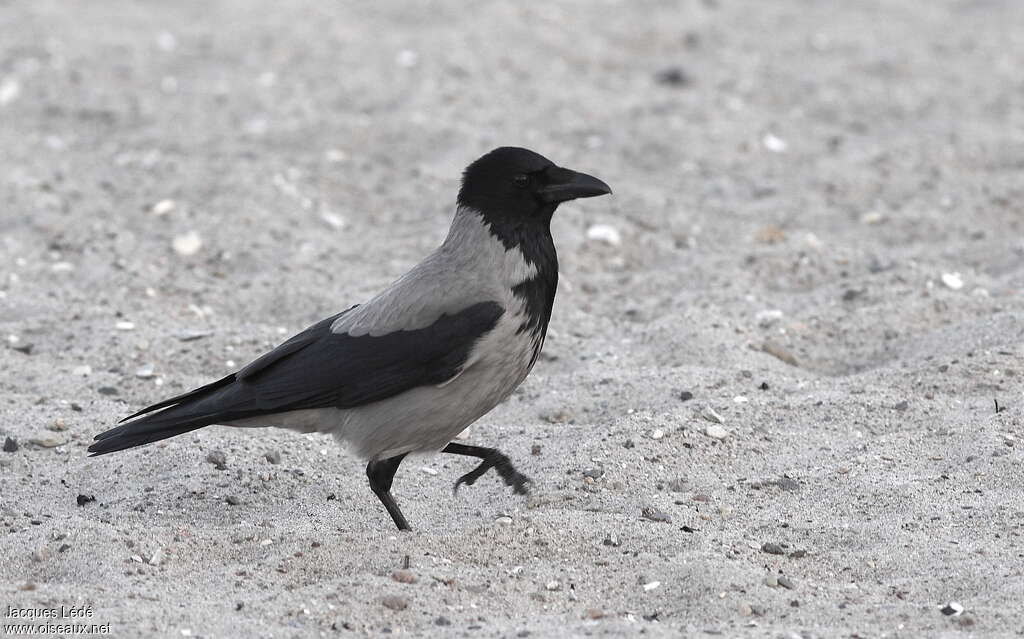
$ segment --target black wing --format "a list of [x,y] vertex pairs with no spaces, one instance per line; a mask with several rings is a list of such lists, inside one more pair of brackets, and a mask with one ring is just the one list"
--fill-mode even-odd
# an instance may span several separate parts
[[393,332],[381,336],[337,334],[329,331],[335,316],[319,323],[238,371],[233,388],[246,407],[267,413],[301,409],[329,407],[350,408],[388,398],[416,386],[439,384],[451,378],[460,371],[477,339],[492,330],[503,313],[503,308],[495,302],[482,302],[450,315],[443,315],[431,325],[420,329]]
[[481,302],[449,315],[443,315],[428,327],[376,336],[355,336],[332,333],[330,327],[341,314],[323,320],[303,331],[235,373],[206,386],[153,405],[132,416],[140,418],[99,434],[89,451],[95,454],[111,452],[163,439],[208,425],[293,410],[331,407],[350,408],[382,400],[418,386],[441,384],[460,372],[477,340],[493,329],[505,310],[496,302]]

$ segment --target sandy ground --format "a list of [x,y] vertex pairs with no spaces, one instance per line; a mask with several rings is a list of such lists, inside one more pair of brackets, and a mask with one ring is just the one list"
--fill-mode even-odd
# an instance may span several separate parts
[[[77,3],[0,1],[0,402],[0,523],[0,612],[84,605],[116,636],[275,637],[449,634],[474,637],[649,636],[865,637],[1004,636],[1024,633],[1024,361],[1024,4],[1011,0],[605,2],[484,4],[271,2]],[[213,428],[129,453],[88,459],[90,437],[145,404],[216,378],[315,320],[362,300],[411,266],[444,237],[462,166],[502,143],[525,146],[610,182],[616,195],[562,207],[554,225],[564,273],[544,358],[517,394],[470,429],[467,441],[500,447],[536,482],[530,499],[515,497],[492,475],[453,497],[452,483],[472,462],[444,455],[411,459],[398,474],[395,491],[416,531],[399,536],[365,484],[362,464],[324,437]],[[611,225],[619,238],[587,239],[594,225]]]

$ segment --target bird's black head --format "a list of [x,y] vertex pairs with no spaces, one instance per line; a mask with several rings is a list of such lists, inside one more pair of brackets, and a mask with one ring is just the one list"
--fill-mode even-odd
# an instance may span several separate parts
[[612,193],[607,184],[594,177],[557,166],[545,157],[527,149],[515,147],[501,147],[492,151],[475,161],[465,170],[458,198],[459,205],[473,208],[479,212],[495,233],[507,243],[512,236],[536,229],[547,229],[553,212],[561,202]]

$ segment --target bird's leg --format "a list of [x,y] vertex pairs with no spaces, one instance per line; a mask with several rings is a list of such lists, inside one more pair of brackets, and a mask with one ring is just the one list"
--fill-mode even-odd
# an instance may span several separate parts
[[399,530],[411,530],[405,518],[390,491],[395,474],[399,466],[406,455],[402,454],[382,460],[372,460],[367,464],[366,471],[371,489],[384,506]]
[[507,456],[495,449],[454,443],[450,443],[441,451],[445,453],[475,457],[482,459],[482,463],[476,468],[458,479],[453,490],[457,491],[461,484],[473,485],[479,478],[493,467],[508,486],[513,487],[515,494],[528,494],[526,484],[530,482],[529,478],[517,471]]

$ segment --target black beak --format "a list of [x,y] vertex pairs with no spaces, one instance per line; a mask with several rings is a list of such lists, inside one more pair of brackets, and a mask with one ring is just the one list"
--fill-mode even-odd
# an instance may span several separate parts
[[580,198],[593,197],[612,193],[611,188],[604,182],[592,176],[559,167],[550,167],[545,173],[549,184],[537,190],[541,200],[546,203],[558,203]]

